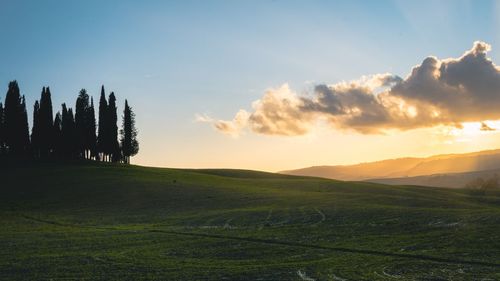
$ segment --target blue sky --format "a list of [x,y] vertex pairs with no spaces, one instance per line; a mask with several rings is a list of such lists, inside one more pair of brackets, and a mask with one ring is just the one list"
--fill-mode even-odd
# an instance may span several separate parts
[[[34,100],[39,98],[42,86],[51,86],[54,106],[66,102],[73,106],[78,90],[85,87],[96,99],[101,84],[115,92],[121,105],[126,97],[136,112],[142,151],[136,158],[135,163],[148,165],[194,167],[235,167],[274,170],[318,163],[312,160],[302,161],[303,157],[292,158],[281,156],[275,162],[260,165],[267,152],[240,155],[241,150],[251,151],[265,144],[271,150],[293,140],[250,134],[237,139],[218,134],[209,126],[195,122],[195,114],[207,114],[230,120],[238,108],[246,108],[261,96],[266,89],[288,83],[296,92],[307,94],[317,84],[356,79],[363,75],[388,72],[405,77],[413,67],[431,54],[442,58],[459,56],[477,40],[485,41],[494,47],[488,55],[496,61],[499,56],[499,6],[493,1],[55,1],[20,1],[0,0],[0,85],[4,85],[0,98],[4,99],[8,81],[17,79],[31,109]],[[286,149],[306,151],[316,142],[309,140],[304,143],[291,143]],[[348,163],[360,157],[321,159],[321,164]],[[396,153],[425,153],[413,149]],[[336,140],[322,139],[319,145]],[[383,156],[373,155],[369,160]]]

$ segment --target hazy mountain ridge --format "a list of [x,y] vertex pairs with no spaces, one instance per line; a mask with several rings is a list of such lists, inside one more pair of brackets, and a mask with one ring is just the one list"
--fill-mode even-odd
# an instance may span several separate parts
[[405,174],[400,176],[417,176],[430,175],[438,173],[461,173],[475,171],[492,170],[490,169],[500,168],[500,151],[498,154],[465,156],[457,156],[451,158],[427,161],[420,163],[410,170]]
[[496,149],[460,154],[446,154],[438,155],[422,158],[414,158],[410,157],[384,160],[373,162],[362,163],[353,165],[321,166],[316,166],[293,170],[279,172],[285,174],[307,176],[313,176],[344,180],[374,180],[389,179],[435,175],[437,174],[462,173],[500,169],[500,149]]
[[456,188],[460,188],[467,187],[468,184],[478,179],[482,179],[485,180],[500,175],[500,169],[491,170],[468,172],[458,173],[438,174],[419,176],[411,177],[391,178],[369,179],[365,181],[370,182],[393,185],[409,185],[428,186],[437,187]]

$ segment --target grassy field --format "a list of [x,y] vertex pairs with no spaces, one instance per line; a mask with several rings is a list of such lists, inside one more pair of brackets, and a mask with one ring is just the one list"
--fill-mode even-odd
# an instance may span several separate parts
[[483,196],[474,196],[463,190],[396,186],[288,176],[237,170],[179,170],[86,163],[67,165],[32,165],[28,167],[0,167],[0,280],[338,280],[500,280],[500,193],[491,192]]

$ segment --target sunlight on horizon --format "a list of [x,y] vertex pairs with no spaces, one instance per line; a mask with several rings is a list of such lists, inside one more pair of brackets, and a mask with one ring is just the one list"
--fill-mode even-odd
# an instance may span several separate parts
[[[420,157],[446,153],[457,153],[499,148],[500,140],[496,93],[496,75],[489,66],[500,62],[499,3],[486,1],[476,5],[464,5],[446,1],[434,2],[381,1],[376,3],[336,2],[317,2],[313,3],[276,1],[252,3],[208,3],[151,1],[147,6],[131,2],[75,2],[33,3],[10,1],[0,11],[0,30],[10,42],[0,46],[0,59],[5,67],[0,73],[0,100],[4,100],[8,82],[17,79],[26,101],[30,127],[33,122],[33,105],[43,86],[50,86],[55,110],[60,110],[63,102],[74,108],[74,98],[83,87],[97,103],[101,84],[117,94],[118,113],[123,111],[124,98],[128,99],[135,112],[141,147],[138,155],[131,159],[132,163],[149,166],[202,168],[217,167],[276,171],[316,165],[350,164],[412,156]],[[462,129],[447,125],[464,123]]]

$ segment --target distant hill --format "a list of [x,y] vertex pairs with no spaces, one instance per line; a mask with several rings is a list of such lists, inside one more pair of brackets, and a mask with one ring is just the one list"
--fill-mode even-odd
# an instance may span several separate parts
[[496,170],[491,170],[468,172],[458,173],[438,174],[419,176],[409,177],[391,178],[369,179],[365,181],[392,185],[407,185],[430,186],[434,187],[457,188],[461,188],[465,187],[470,183],[478,179],[482,179],[484,180],[500,176],[500,169],[494,169]]
[[384,160],[375,162],[363,163],[352,165],[324,166],[315,166],[301,169],[284,171],[279,173],[293,175],[312,176],[343,180],[360,180],[411,177],[429,175],[483,171],[500,169],[500,149],[460,154],[449,154],[439,155],[423,158],[404,158]]

